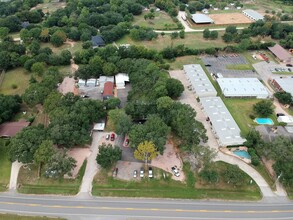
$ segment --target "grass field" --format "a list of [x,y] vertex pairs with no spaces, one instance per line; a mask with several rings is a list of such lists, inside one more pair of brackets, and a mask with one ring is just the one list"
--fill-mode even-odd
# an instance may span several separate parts
[[170,65],[170,69],[174,70],[179,69],[183,69],[183,65],[190,64],[191,64],[195,63],[196,59],[196,56],[184,56],[180,57],[177,57],[175,60],[175,61],[169,63]]
[[22,167],[19,174],[18,180],[18,184],[20,184],[20,189],[19,187],[18,192],[28,194],[54,194],[71,195],[75,195],[78,193],[79,189],[85,170],[86,166],[86,162],[84,162],[82,166],[76,179],[57,179],[42,177],[38,178],[37,175],[38,170],[37,166],[32,165],[30,168],[31,170]]
[[9,152],[8,154],[9,149],[6,145],[5,147],[5,141],[4,139],[0,139],[0,176],[0,191],[4,191],[8,188],[6,188],[9,183],[10,179],[11,163],[9,160]]
[[224,47],[228,45],[221,39],[222,32],[221,34],[219,31],[219,38],[215,40],[205,40],[202,33],[186,33],[184,39],[179,38],[175,39],[172,40],[169,34],[167,34],[164,36],[159,35],[158,38],[151,41],[133,41],[128,35],[124,37],[116,42],[118,45],[121,44],[127,44],[144,46],[151,49],[161,50],[169,46],[175,46],[184,44],[185,46],[190,48],[193,49],[204,49],[212,47]]
[[[26,72],[23,68],[18,68],[16,69],[10,70],[5,73],[4,79],[1,85],[0,86],[0,93],[7,95],[23,94],[25,90],[28,86],[29,84],[30,74]],[[13,89],[12,86],[15,85],[18,87],[15,89]]]
[[177,25],[167,13],[163,11],[158,12],[154,12],[155,16],[155,18],[153,19],[149,19],[145,20],[143,16],[150,12],[143,12],[141,15],[137,16],[134,17],[134,21],[133,24],[136,25],[145,27],[149,27],[158,30],[173,30],[178,28],[178,26]]
[[253,68],[251,64],[232,64],[230,65],[226,65],[226,68],[232,70],[253,70]]
[[9,214],[0,214],[0,219],[3,220],[64,220],[60,218],[40,217],[42,216],[24,216]]
[[62,46],[58,47],[54,47],[51,43],[47,42],[49,43],[41,43],[41,48],[48,47],[52,49],[53,53],[59,54],[62,50],[68,50],[73,54],[77,51],[82,49],[82,42],[80,41],[76,42],[72,42],[73,46],[69,43],[65,42]]
[[[255,184],[249,185],[247,184],[250,179],[244,172],[243,175],[246,175],[247,180],[243,185],[236,188],[222,181],[215,185],[203,184],[198,188],[194,186],[196,181],[200,181],[193,175],[193,172],[188,172],[186,183],[179,182],[171,179],[169,175],[164,179],[161,170],[154,170],[155,179],[150,179],[146,178],[140,181],[124,181],[112,178],[108,171],[102,170],[95,178],[93,185],[93,195],[100,196],[137,197],[167,198],[201,199],[206,199],[211,198],[215,199],[244,200],[256,200],[260,199],[260,193],[258,188]],[[227,164],[217,162],[216,165],[219,169],[226,169]],[[240,169],[239,172],[243,172]]]
[[268,10],[270,11],[275,10],[276,12],[284,10],[287,13],[292,13],[293,11],[293,5],[285,5],[282,1],[276,0],[254,0],[256,1],[252,1],[249,3],[244,3],[244,7],[247,8],[253,9],[255,10],[259,10],[263,11]]

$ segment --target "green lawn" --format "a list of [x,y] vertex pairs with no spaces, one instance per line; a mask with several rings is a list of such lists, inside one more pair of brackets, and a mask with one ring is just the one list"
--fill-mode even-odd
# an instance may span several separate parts
[[61,218],[55,218],[36,216],[24,216],[9,214],[0,214],[0,219],[3,220],[61,220]]
[[229,64],[231,65],[226,65],[226,68],[232,70],[253,70],[253,68],[251,64]]
[[10,180],[11,163],[9,160],[9,152],[8,154],[9,149],[5,144],[6,141],[4,139],[0,139],[0,177],[0,191],[4,191],[6,190]]
[[170,65],[170,69],[175,70],[179,69],[183,69],[183,65],[192,64],[194,64],[196,60],[196,56],[190,55],[192,56],[187,56],[177,57],[174,62],[169,63]]
[[178,26],[177,25],[167,13],[163,11],[158,12],[154,12],[155,16],[155,18],[153,19],[149,19],[145,20],[143,16],[149,13],[149,11],[146,12],[143,12],[141,15],[137,16],[134,17],[134,21],[133,24],[136,25],[146,27],[150,27],[157,30],[173,30],[178,28]]
[[[7,95],[23,94],[25,90],[28,86],[29,84],[30,74],[26,72],[23,68],[15,68],[17,69],[10,70],[5,73],[4,79],[1,85],[0,86],[0,93]],[[16,89],[12,88],[12,85],[16,85],[17,87]]]
[[164,36],[159,35],[158,38],[151,41],[134,41],[128,36],[130,35],[125,36],[121,39],[116,42],[118,45],[121,44],[127,44],[144,46],[150,49],[162,50],[163,48],[180,45],[184,44],[185,46],[190,48],[193,49],[204,49],[214,47],[224,47],[228,45],[221,39],[221,37],[222,33],[219,33],[219,38],[215,40],[205,40],[202,33],[186,33],[184,39],[178,38],[172,40],[169,34],[167,34]]
[[256,10],[263,10],[261,11],[269,10],[270,12],[273,10],[275,10],[277,12],[283,10],[287,13],[292,13],[293,9],[293,5],[285,5],[282,1],[276,0],[256,0],[258,1],[253,1],[253,4],[252,1],[249,3],[244,3],[244,7]]
[[[216,199],[243,200],[257,200],[261,198],[259,190],[255,183],[248,185],[250,178],[245,174],[247,179],[243,185],[236,188],[222,181],[218,184],[214,185],[205,184],[198,187],[194,187],[194,182],[199,180],[194,176],[192,172],[188,172],[186,183],[179,182],[171,179],[169,173],[165,179],[162,176],[163,171],[155,168],[154,173],[155,179],[150,179],[146,178],[140,181],[139,178],[135,181],[126,181],[115,179],[111,176],[111,172],[103,170],[96,176],[93,185],[93,189],[92,193],[97,196],[140,197],[165,198],[203,199],[209,199],[207,198]],[[217,161],[216,166],[224,169],[228,165]],[[240,169],[239,172],[243,172]]]
[[18,192],[26,194],[54,194],[71,195],[75,195],[78,193],[81,182],[85,171],[86,165],[86,160],[80,169],[77,179],[56,179],[43,177],[39,178],[37,176],[37,172],[38,170],[36,166],[32,165],[30,167],[31,170],[21,167],[18,179],[18,184],[20,184],[20,189],[19,187]]
[[59,54],[62,50],[68,50],[73,54],[77,51],[81,50],[82,48],[82,42],[80,41],[76,42],[72,42],[74,45],[73,46],[69,43],[65,43],[59,47],[55,47],[50,43],[49,42],[45,43],[41,43],[41,48],[48,47],[52,49],[53,53]]

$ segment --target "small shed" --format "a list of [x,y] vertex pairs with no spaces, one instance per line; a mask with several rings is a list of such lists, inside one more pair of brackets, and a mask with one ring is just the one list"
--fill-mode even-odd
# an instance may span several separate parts
[[104,85],[103,95],[103,99],[105,100],[110,98],[114,96],[114,92],[113,89],[114,91],[114,86],[113,82],[106,82]]
[[105,45],[105,41],[102,36],[92,36],[91,43],[92,41],[93,49],[99,47],[104,47]]

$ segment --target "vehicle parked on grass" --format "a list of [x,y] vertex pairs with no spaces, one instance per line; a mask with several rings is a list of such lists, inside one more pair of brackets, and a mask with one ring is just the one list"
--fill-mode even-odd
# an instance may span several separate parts
[[153,172],[152,167],[149,167],[148,173],[148,177],[151,178],[153,178]]
[[108,133],[106,136],[106,140],[109,140],[110,139],[110,135]]
[[172,173],[177,177],[181,176],[180,175],[179,171],[177,167],[178,166],[173,166],[172,168],[171,166]]
[[137,170],[134,170],[133,175],[134,178],[138,177],[137,176]]
[[143,178],[144,176],[144,170],[143,166],[140,170],[140,177]]
[[115,134],[113,133],[112,132],[110,140],[113,141],[115,140]]

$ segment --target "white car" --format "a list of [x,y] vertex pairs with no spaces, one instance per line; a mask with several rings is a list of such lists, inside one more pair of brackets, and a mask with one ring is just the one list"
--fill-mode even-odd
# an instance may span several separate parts
[[149,167],[148,176],[149,178],[153,178],[153,172],[152,167]]
[[171,167],[171,169],[173,173],[176,177],[179,177],[180,176],[179,169],[178,171],[177,166],[173,166],[175,167]]
[[138,177],[137,176],[137,170],[134,170],[133,175],[134,178]]
[[144,176],[144,169],[142,167],[140,170],[140,177],[143,178]]

